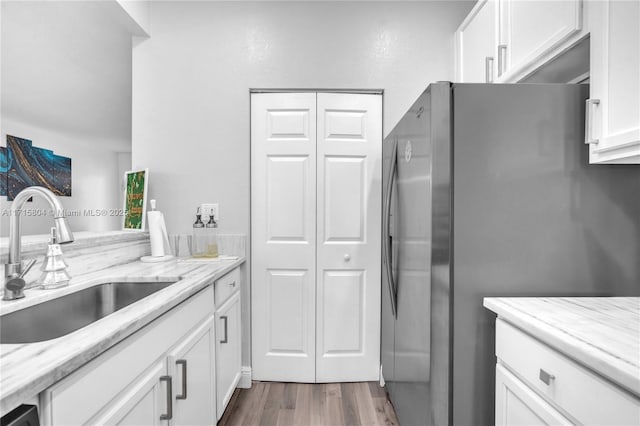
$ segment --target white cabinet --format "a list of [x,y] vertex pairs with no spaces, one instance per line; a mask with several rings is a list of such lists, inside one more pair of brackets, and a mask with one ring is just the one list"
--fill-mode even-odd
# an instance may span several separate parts
[[529,426],[542,425],[571,425],[572,423],[556,410],[547,403],[525,384],[516,377],[499,363],[496,367],[496,394],[495,422],[496,426],[512,426],[525,425]]
[[165,372],[166,368],[164,360],[155,364],[143,377],[136,381],[126,390],[121,398],[107,407],[103,415],[99,416],[95,419],[95,424],[104,425],[128,425],[132,426],[149,425],[161,425],[162,410],[167,408],[166,404],[162,404],[162,396],[167,394],[167,390],[163,388],[162,382],[161,378],[166,377]]
[[217,403],[217,418],[220,419],[240,379],[241,373],[241,341],[240,270],[236,269],[215,282],[216,307],[215,321],[216,333],[216,381]]
[[637,425],[640,418],[640,400],[615,384],[502,319],[496,320],[496,355],[498,359],[496,370],[496,425],[572,424],[623,425]]
[[493,82],[496,69],[497,36],[498,0],[479,0],[456,32],[456,81],[475,83]]
[[[199,424],[215,424],[214,337],[214,293],[212,285],[204,289],[94,359],[41,394],[43,425],[99,424],[166,425],[177,425],[192,422]],[[187,383],[184,380],[184,371],[181,364],[175,364],[180,360],[186,360]],[[178,397],[184,393],[185,384],[188,392],[187,398],[183,400]]]
[[574,45],[587,35],[583,22],[583,0],[556,0],[544,1],[522,0],[479,0],[456,32],[456,82],[497,82],[501,83],[518,82]]
[[574,0],[528,1],[500,0],[499,33],[499,44],[497,50],[498,74],[501,82],[513,82],[518,81],[539,67],[546,57],[582,29],[582,0]]
[[590,99],[587,104],[585,140],[590,146],[590,163],[627,163],[640,164],[640,1],[616,1],[590,2],[591,50]]
[[167,374],[172,378],[172,418],[169,424],[176,425],[212,425],[216,414],[215,405],[215,337],[214,318],[210,317],[187,337],[169,354]]

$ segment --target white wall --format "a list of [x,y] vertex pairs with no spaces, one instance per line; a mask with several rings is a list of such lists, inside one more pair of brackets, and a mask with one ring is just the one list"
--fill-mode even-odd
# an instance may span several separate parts
[[188,232],[194,219],[196,205],[203,202],[220,202],[221,232],[249,233],[249,88],[343,88],[384,89],[384,127],[387,134],[405,111],[431,81],[453,79],[453,33],[474,2],[424,2],[188,2],[153,2],[151,16],[153,36],[133,44],[133,86],[132,159],[134,167],[150,167],[150,197],[158,199],[159,207],[164,212],[169,232]]
[[[475,2],[256,2],[163,2],[152,2],[152,37],[135,41],[133,53],[132,162],[134,167],[148,167],[150,197],[158,199],[158,208],[165,213],[168,231],[172,233],[190,232],[197,204],[217,201],[220,205],[220,232],[250,234],[250,88],[269,88],[384,89],[384,127],[387,134],[428,84],[438,80],[452,80],[454,75],[454,31]],[[249,285],[243,285],[243,365],[250,365],[250,322]]]
[[[119,229],[121,225],[121,216],[91,216],[85,214],[85,209],[105,209],[122,207],[123,200],[119,192],[118,155],[107,147],[95,146],[73,134],[64,134],[19,122],[3,114],[1,126],[2,146],[6,146],[6,135],[8,134],[32,140],[34,146],[52,150],[58,155],[66,156],[72,158],[72,197],[59,197],[64,209],[79,212],[79,216],[69,217],[69,225],[73,231],[99,231]],[[25,235],[48,233],[53,224],[52,217],[42,216],[24,218],[22,228]],[[25,204],[25,209],[50,209],[44,200],[34,198],[34,202]],[[0,214],[0,236],[8,236],[8,216]],[[4,195],[0,200],[0,211],[5,212],[12,207]]]

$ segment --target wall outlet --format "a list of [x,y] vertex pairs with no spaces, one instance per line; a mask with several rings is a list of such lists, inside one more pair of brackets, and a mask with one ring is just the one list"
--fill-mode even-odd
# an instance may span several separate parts
[[212,209],[213,210],[213,214],[215,218],[215,221],[219,223],[220,221],[219,211],[219,207],[218,203],[204,203],[200,205],[200,207],[204,222],[205,218],[208,222],[208,218],[211,213]]

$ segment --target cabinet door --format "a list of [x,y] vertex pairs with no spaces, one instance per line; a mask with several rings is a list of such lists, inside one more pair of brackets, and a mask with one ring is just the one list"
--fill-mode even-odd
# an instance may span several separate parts
[[156,364],[145,374],[123,391],[123,396],[114,403],[109,405],[95,418],[90,420],[87,424],[112,425],[129,425],[134,426],[167,424],[160,420],[160,416],[167,413],[166,394],[168,390],[160,379],[165,371],[165,365],[163,361]]
[[573,423],[566,418],[546,402],[531,389],[522,382],[501,365],[499,363],[496,367],[496,403],[495,422],[496,426],[510,426],[559,425],[572,425]]
[[510,76],[520,75],[527,69],[533,70],[538,65],[537,61],[570,37],[580,31],[582,27],[582,0],[521,1],[501,0],[500,5],[500,45],[497,53],[498,71],[500,75],[505,74],[501,81],[515,81]]
[[480,0],[463,22],[456,33],[456,79],[460,82],[482,83],[493,81],[496,67],[495,54],[497,50],[497,22],[498,0]]
[[590,163],[608,162],[640,164],[640,25],[640,1],[608,1],[589,3],[595,12],[589,14],[592,18],[591,49],[591,99],[587,106],[586,142],[590,143]]
[[224,305],[217,310],[216,315],[216,379],[217,402],[217,418],[220,419],[235,389],[240,378],[241,370],[241,330],[240,323],[241,319],[240,300],[240,292],[236,292]]
[[214,318],[212,316],[185,338],[183,342],[170,353],[168,359],[168,373],[173,379],[173,417],[171,421],[171,425],[215,425],[215,339]]

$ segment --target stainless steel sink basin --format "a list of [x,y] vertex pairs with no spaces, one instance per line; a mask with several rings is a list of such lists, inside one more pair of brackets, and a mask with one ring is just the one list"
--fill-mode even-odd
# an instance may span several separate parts
[[4,315],[0,319],[0,343],[4,344],[25,343],[32,343],[57,338],[79,329],[121,309],[174,283],[175,281],[168,282],[110,282],[94,286]]

